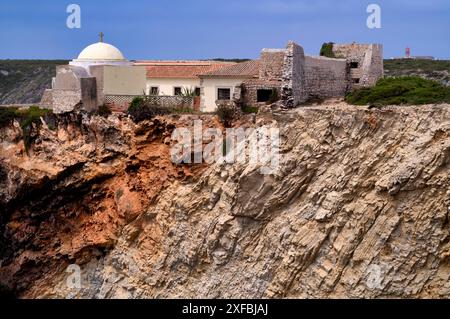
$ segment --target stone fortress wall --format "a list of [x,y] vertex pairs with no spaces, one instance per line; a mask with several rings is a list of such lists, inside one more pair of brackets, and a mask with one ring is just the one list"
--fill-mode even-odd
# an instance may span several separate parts
[[350,71],[350,88],[354,88],[369,87],[375,85],[378,80],[384,75],[383,56],[383,47],[379,44],[361,44],[353,43],[351,44],[333,44],[333,52],[336,57],[346,60],[349,66]]
[[55,113],[63,113],[72,111],[76,108],[83,109],[87,111],[93,111],[97,106],[97,91],[95,78],[89,76],[86,70],[80,67],[66,65],[64,66],[58,66],[56,70],[57,75],[53,82],[53,88],[46,91],[42,99],[41,105],[52,108]]
[[295,107],[300,103],[305,102],[307,99],[305,68],[305,57],[303,48],[291,40],[287,46],[284,62],[283,70],[281,98],[283,105],[288,108]]
[[307,99],[320,99],[338,97],[344,96],[349,88],[349,79],[347,69],[347,64],[346,60],[321,57],[305,56],[305,82],[307,95]]
[[[297,106],[306,101],[314,99],[323,99],[335,97],[342,97],[350,91],[357,88],[374,86],[378,80],[382,78],[384,74],[383,65],[383,47],[379,44],[335,44],[333,48],[333,52],[337,58],[330,58],[318,56],[306,56],[302,47],[294,42],[290,41],[285,51],[283,70],[281,79],[281,98],[283,106],[288,108]],[[267,67],[264,65],[271,56],[263,51],[261,62],[261,69],[266,71]],[[264,78],[259,80],[264,82]],[[274,59],[279,57],[272,56]]]

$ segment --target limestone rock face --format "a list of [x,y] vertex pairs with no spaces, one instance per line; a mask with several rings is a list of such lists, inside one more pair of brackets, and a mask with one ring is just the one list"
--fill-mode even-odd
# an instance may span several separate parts
[[[124,118],[83,118],[79,125],[69,124],[58,132],[43,131],[28,158],[10,146],[2,149],[0,167],[2,244],[0,275],[2,285],[14,289],[21,298],[107,298],[365,298],[388,297],[393,298],[450,297],[450,110],[447,105],[366,110],[334,105],[328,105],[257,115],[255,126],[270,122],[280,126],[282,140],[279,171],[271,175],[261,175],[259,167],[245,164],[223,164],[178,166],[169,161],[170,135],[175,126],[191,126],[195,116],[161,118],[136,126]],[[70,284],[73,273],[67,270],[70,265],[78,265],[81,277],[79,288]],[[211,127],[221,127],[212,116],[204,116],[202,121]]]

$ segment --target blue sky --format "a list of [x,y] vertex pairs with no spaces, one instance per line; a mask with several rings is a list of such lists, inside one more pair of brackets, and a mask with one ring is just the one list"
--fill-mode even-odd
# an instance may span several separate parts
[[[450,59],[450,0],[444,0],[267,0],[183,0],[130,0],[126,1],[98,0],[0,0],[0,59],[54,59],[58,58],[73,59],[86,46],[97,41],[99,31],[105,32],[105,42],[117,45],[128,59],[194,59],[222,57],[227,58],[256,58],[262,48],[284,47],[288,40],[294,40],[303,46],[307,54],[318,54],[321,44],[330,41],[343,43],[355,41],[365,43],[375,42],[384,44],[386,58],[403,55],[406,47],[412,47],[412,55],[431,55],[443,59]],[[382,29],[367,29],[366,22],[368,15],[365,8],[372,3],[380,4],[382,11]],[[69,29],[66,25],[66,8],[71,2],[81,6],[81,29]]]

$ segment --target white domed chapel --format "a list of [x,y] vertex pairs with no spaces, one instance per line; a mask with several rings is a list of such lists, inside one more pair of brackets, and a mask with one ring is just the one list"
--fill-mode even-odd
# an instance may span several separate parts
[[103,42],[103,33],[100,33],[100,41],[90,45],[83,49],[76,59],[71,60],[68,65],[58,66],[56,72],[56,76],[52,82],[52,89],[46,91],[41,102],[44,106],[52,108],[54,113],[63,113],[72,111],[76,109],[82,109],[86,111],[94,111],[101,105],[105,104],[109,96],[129,96],[142,94],[146,87],[146,68],[142,66],[135,66],[132,61],[127,60],[120,50],[113,45]]

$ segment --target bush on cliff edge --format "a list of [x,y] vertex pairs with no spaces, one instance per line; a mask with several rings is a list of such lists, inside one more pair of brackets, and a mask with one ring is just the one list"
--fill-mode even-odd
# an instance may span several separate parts
[[170,109],[151,103],[150,99],[140,97],[136,97],[131,102],[127,112],[131,117],[135,123],[138,123],[145,120],[150,120],[156,116],[170,113]]
[[24,109],[19,109],[15,107],[4,107],[0,108],[0,128],[2,128],[11,125],[14,120],[16,120],[20,123],[23,133],[23,139],[25,147],[27,151],[33,142],[32,131],[34,125],[38,127],[41,125],[41,117],[45,118],[51,114],[52,114],[52,110],[40,108],[37,106],[32,106]]
[[397,78],[389,78],[381,79],[374,87],[358,89],[350,93],[346,97],[347,103],[355,105],[371,105],[375,106],[396,105],[418,105],[444,103],[450,103],[450,87],[444,86],[437,82],[417,77],[399,77]]

